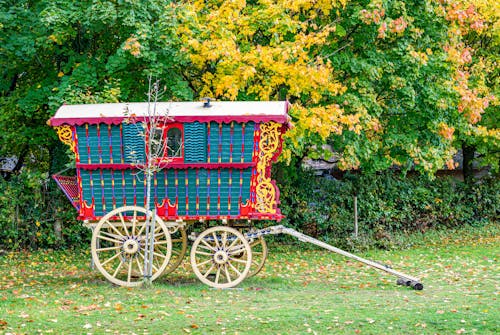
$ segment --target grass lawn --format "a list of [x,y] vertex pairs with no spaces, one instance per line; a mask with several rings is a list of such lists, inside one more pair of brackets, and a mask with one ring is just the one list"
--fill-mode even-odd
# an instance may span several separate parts
[[395,285],[395,277],[332,253],[302,244],[284,246],[269,241],[270,254],[264,270],[257,276],[246,280],[235,289],[219,290],[212,289],[198,282],[192,273],[187,257],[181,268],[169,276],[160,277],[151,288],[123,288],[112,286],[98,273],[89,268],[89,250],[65,251],[40,251],[32,253],[8,253],[0,256],[0,334],[303,334],[498,334],[500,330],[500,267],[498,262],[500,251],[500,229],[496,226],[418,237],[413,248],[401,251],[370,251],[358,255],[390,265],[395,269],[422,279],[424,290],[418,291]]

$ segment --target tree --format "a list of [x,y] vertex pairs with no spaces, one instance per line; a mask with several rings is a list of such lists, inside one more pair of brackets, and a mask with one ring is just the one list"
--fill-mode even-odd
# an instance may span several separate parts
[[[331,13],[339,9],[346,1],[225,1],[211,0],[178,5],[179,21],[178,32],[183,45],[183,50],[189,54],[190,65],[185,71],[185,75],[192,84],[195,91],[201,95],[231,100],[274,100],[287,98],[296,104],[292,114],[296,122],[289,138],[288,150],[284,152],[285,159],[290,160],[292,153],[301,157],[321,151],[321,146],[332,133],[340,133],[342,128],[342,109],[331,99],[345,91],[345,86],[336,79],[332,62],[321,55],[331,37],[346,34],[337,27],[337,19],[322,23],[320,17],[330,17]],[[311,150],[311,145],[316,145],[316,150]]]
[[[481,133],[495,134],[495,129],[475,127],[476,117],[470,106],[463,106],[464,85],[476,95],[474,104],[485,106],[492,98],[475,88],[478,81],[465,80],[458,75],[471,54],[461,35],[457,35],[453,10],[467,3],[456,1],[425,1],[415,2],[374,0],[370,1],[229,1],[213,0],[179,5],[179,35],[191,62],[185,73],[195,90],[205,95],[226,99],[288,99],[295,104],[291,113],[296,127],[289,133],[284,158],[326,155],[323,144],[329,142],[341,154],[339,164],[342,169],[362,169],[366,171],[380,171],[396,165],[406,170],[414,168],[430,175],[444,166],[455,168],[453,157],[460,145],[456,134],[462,134],[473,141]],[[462,28],[470,35],[480,30],[481,15],[469,9],[470,17]]]
[[182,56],[175,45],[177,41],[174,31],[175,17],[170,6],[159,0],[143,3],[124,1],[81,1],[77,2],[37,0],[4,1],[0,2],[0,56],[2,60],[0,71],[2,78],[0,86],[0,123],[2,131],[0,137],[0,156],[17,156],[22,160],[29,155],[52,148],[57,141],[54,132],[44,123],[62,103],[88,103],[144,100],[147,89],[147,75],[151,74],[163,78],[168,89],[167,96],[182,99],[192,99],[192,93],[179,71],[183,64]]
[[[11,173],[6,174],[4,179],[23,173],[20,179],[37,179],[29,184],[41,187],[48,183],[48,175],[60,170],[69,160],[53,129],[47,126],[46,122],[62,104],[117,102],[122,101],[145,101],[148,87],[147,78],[149,74],[162,78],[167,88],[165,95],[167,99],[192,99],[192,93],[180,70],[185,64],[175,32],[176,20],[172,7],[159,0],[143,2],[129,1],[106,1],[0,0],[0,157],[17,157],[19,163]],[[32,196],[19,207],[19,212],[7,201],[5,211],[16,212],[12,215],[3,212],[0,224],[9,227],[20,222],[29,227],[36,227],[32,214],[33,207],[51,219],[68,221],[68,217],[63,218],[65,210],[58,209],[54,211],[54,197],[41,198]],[[11,217],[17,217],[17,222],[9,221]],[[36,220],[46,223],[40,215]],[[54,232],[60,229],[54,224]]]
[[[457,133],[457,143],[462,147],[464,159],[464,179],[470,182],[473,178],[473,160],[478,161],[480,165],[488,165],[498,171],[500,159],[500,139],[499,118],[500,74],[498,66],[500,59],[500,11],[496,2],[489,0],[476,0],[472,1],[458,1],[448,5],[447,18],[450,22],[454,33],[452,39],[455,43],[456,48],[449,48],[450,58],[455,61],[456,83],[456,89],[460,98],[458,105],[459,112],[463,114],[468,122],[464,123]],[[456,57],[459,53],[462,57]]]

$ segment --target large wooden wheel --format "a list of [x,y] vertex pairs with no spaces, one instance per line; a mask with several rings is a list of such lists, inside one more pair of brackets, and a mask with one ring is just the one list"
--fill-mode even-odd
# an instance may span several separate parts
[[250,242],[250,246],[252,251],[252,264],[249,272],[248,277],[254,276],[260,272],[264,266],[265,262],[267,258],[268,252],[267,244],[262,236],[261,236]]
[[[168,265],[163,274],[168,274],[174,271],[182,262],[187,250],[187,236],[185,228],[179,228],[173,233],[171,233],[172,243],[172,251],[170,260]],[[164,252],[166,247],[165,245],[159,245],[158,248]],[[158,247],[155,245],[155,249]]]
[[200,281],[214,288],[228,288],[236,286],[248,275],[252,261],[252,254],[250,244],[242,234],[233,228],[223,226],[208,228],[197,237],[192,246],[190,258],[193,271]]
[[[96,267],[108,280],[116,285],[130,287],[141,285],[143,281],[145,259],[149,253],[145,250],[147,236],[145,219],[147,212],[145,208],[134,206],[124,206],[110,212],[99,221],[93,232],[91,244],[91,250],[94,263]],[[165,271],[170,260],[172,249],[172,243],[169,230],[160,217],[156,216],[154,235],[154,246],[151,280],[154,280]]]

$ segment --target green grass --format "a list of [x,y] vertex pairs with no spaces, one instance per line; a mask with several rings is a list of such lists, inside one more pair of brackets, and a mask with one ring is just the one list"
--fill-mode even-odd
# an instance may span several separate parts
[[371,251],[358,255],[391,265],[395,269],[423,279],[424,291],[417,291],[395,285],[396,278],[392,276],[332,253],[304,245],[284,246],[270,242],[270,255],[264,271],[255,277],[245,280],[237,289],[213,290],[199,283],[191,272],[188,260],[174,274],[158,279],[151,288],[121,288],[112,286],[98,273],[89,269],[90,256],[88,250],[68,251],[42,251],[31,253],[7,253],[0,257],[0,334],[184,334],[390,334],[496,334],[500,328],[500,268],[498,262],[500,235],[497,225],[484,228],[470,228],[449,233],[433,232],[413,239],[414,247],[401,251]]

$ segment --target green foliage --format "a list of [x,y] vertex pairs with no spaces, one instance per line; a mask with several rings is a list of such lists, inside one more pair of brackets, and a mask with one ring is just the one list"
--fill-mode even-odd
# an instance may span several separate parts
[[[327,141],[340,156],[342,169],[360,169],[365,173],[384,171],[397,164],[404,170],[424,171],[430,175],[444,166],[453,167],[452,154],[464,144],[472,146],[481,162],[498,169],[499,155],[498,108],[499,83],[498,78],[498,14],[493,0],[413,1],[390,0],[316,1],[207,1],[203,2],[125,1],[0,0],[0,157],[19,157],[27,170],[2,183],[1,222],[8,227],[2,236],[19,241],[14,246],[55,245],[53,239],[38,243],[36,221],[48,230],[53,216],[74,212],[61,205],[44,204],[49,197],[32,185],[45,185],[47,171],[54,172],[67,161],[59,151],[55,132],[45,123],[62,103],[98,103],[122,101],[145,101],[148,74],[158,77],[166,87],[165,100],[190,100],[204,94],[230,99],[289,99],[296,104],[291,113],[296,124],[286,142],[284,158],[293,161],[307,155],[319,159]],[[426,229],[439,223],[448,226],[480,222],[483,216],[492,220],[491,208],[499,202],[483,182],[468,189],[460,183],[437,181],[433,185],[414,180],[382,181],[381,176],[356,177],[360,183],[331,181],[309,183],[287,171],[289,180],[282,182],[282,199],[288,222],[317,234],[345,237],[351,232],[352,190],[360,188],[360,213],[365,229],[385,231]],[[393,195],[401,190],[401,200]]]
[[[0,178],[0,227],[0,248],[10,249],[63,248],[89,243],[89,231],[75,220],[77,212],[70,204],[60,190],[56,188],[53,182],[47,179],[47,175],[36,171],[24,169],[21,174],[15,176],[8,182]],[[55,225],[60,225],[61,235],[57,235]]]
[[182,77],[183,59],[175,32],[175,15],[169,5],[160,0],[143,2],[123,1],[76,2],[43,0],[31,1],[0,1],[0,56],[3,60],[0,64],[0,129],[10,129],[0,132],[0,155],[25,156],[38,150],[37,146],[48,148],[53,147],[56,138],[52,129],[45,123],[63,103],[95,103],[125,101],[144,101],[147,90],[147,74],[159,77],[168,89],[166,99],[191,99],[193,95]]
[[[444,177],[431,180],[425,176],[413,175],[403,176],[397,173],[389,172],[374,175],[346,174],[342,180],[314,176],[311,172],[287,168],[278,177],[281,193],[281,208],[285,217],[284,224],[294,227],[304,232],[330,240],[334,240],[336,244],[350,249],[371,247],[390,248],[401,246],[394,239],[395,235],[403,233],[424,232],[430,229],[446,229],[466,225],[482,225],[492,222],[498,222],[500,203],[500,180],[496,178],[485,178],[471,186],[450,177]],[[358,196],[358,216],[359,234],[358,238],[353,238],[354,226],[354,194]]]

